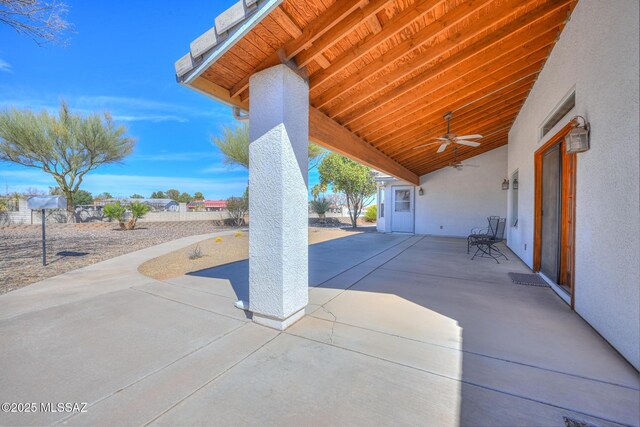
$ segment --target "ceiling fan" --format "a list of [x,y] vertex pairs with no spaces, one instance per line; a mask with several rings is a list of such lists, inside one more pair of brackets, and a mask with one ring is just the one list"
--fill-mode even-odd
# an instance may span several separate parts
[[436,144],[441,144],[436,153],[441,153],[451,144],[457,144],[473,147],[477,147],[481,144],[476,141],[471,141],[468,139],[479,139],[484,137],[479,134],[466,135],[462,136],[458,136],[450,131],[450,123],[452,116],[452,112],[449,112],[444,115],[444,118],[447,122],[447,133],[436,139],[437,141],[432,142],[415,147],[413,149],[417,149]]
[[459,160],[457,160],[457,147],[454,147],[454,155],[453,160],[447,166],[452,167],[457,170],[461,170],[464,167],[478,167],[478,165],[464,164]]

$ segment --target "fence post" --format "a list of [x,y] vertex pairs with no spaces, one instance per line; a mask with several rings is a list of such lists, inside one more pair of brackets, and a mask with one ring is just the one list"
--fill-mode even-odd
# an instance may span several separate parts
[[187,204],[185,203],[179,203],[179,220],[182,221],[186,221],[187,217]]

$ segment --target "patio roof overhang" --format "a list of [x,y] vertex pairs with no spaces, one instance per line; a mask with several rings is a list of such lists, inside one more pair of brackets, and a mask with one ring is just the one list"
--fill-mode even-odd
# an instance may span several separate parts
[[339,0],[241,0],[215,19],[215,26],[192,42],[189,53],[176,63],[177,78],[180,83],[229,105],[249,110],[249,79],[254,73],[279,64],[286,64],[309,81],[309,138],[317,143],[391,175],[418,184],[419,176],[447,166],[453,157],[453,149],[437,154],[438,145],[414,149],[447,132],[443,114],[453,111],[452,131],[459,135],[479,133],[485,135],[479,148],[459,147],[456,158],[463,160],[506,144],[509,130],[578,0]]

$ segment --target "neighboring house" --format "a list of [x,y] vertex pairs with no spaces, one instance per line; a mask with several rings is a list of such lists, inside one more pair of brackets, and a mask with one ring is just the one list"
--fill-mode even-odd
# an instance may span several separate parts
[[191,210],[202,211],[219,211],[226,210],[227,204],[227,200],[200,200],[196,201],[193,201],[187,204],[187,209]]
[[[191,43],[191,51],[175,64],[179,83],[250,114],[252,218],[250,277],[252,319],[283,330],[303,315],[307,301],[307,202],[305,145],[308,139],[396,178],[378,177],[379,231],[465,237],[473,227],[484,227],[490,214],[507,218],[506,244],[522,261],[549,281],[556,293],[622,354],[636,369],[640,369],[640,197],[638,0],[544,1],[530,4],[514,2],[460,2],[457,7],[438,9],[439,19],[410,26],[409,15],[422,16],[426,12],[410,2],[402,12],[388,9],[383,23],[378,22],[372,2],[357,12],[344,13],[342,1],[330,6],[314,0],[320,19],[293,19],[279,8],[279,1],[239,3],[216,19],[216,26]],[[479,146],[438,149],[443,140],[425,146],[449,131],[441,116],[453,110],[450,133],[484,135]],[[582,133],[585,121],[589,123],[590,150],[575,154],[565,151],[565,137]],[[284,37],[260,51],[251,43],[268,29]],[[462,21],[458,10],[488,9]],[[365,17],[376,18],[368,30],[363,26]],[[279,216],[260,208],[272,203]],[[299,3],[287,1],[286,6],[297,11]],[[343,25],[347,18],[362,26]],[[447,166],[462,160],[462,169]],[[392,32],[402,27],[402,37]]]

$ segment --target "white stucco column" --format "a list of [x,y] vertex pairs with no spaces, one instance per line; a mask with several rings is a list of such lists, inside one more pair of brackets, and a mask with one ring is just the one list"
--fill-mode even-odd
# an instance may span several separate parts
[[307,185],[308,163],[308,120],[309,98],[308,83],[285,65],[278,65],[254,74],[250,79],[250,112],[249,211],[250,215],[249,252],[249,310],[253,312],[253,321],[282,331],[304,315],[304,309],[308,302],[308,207]]

